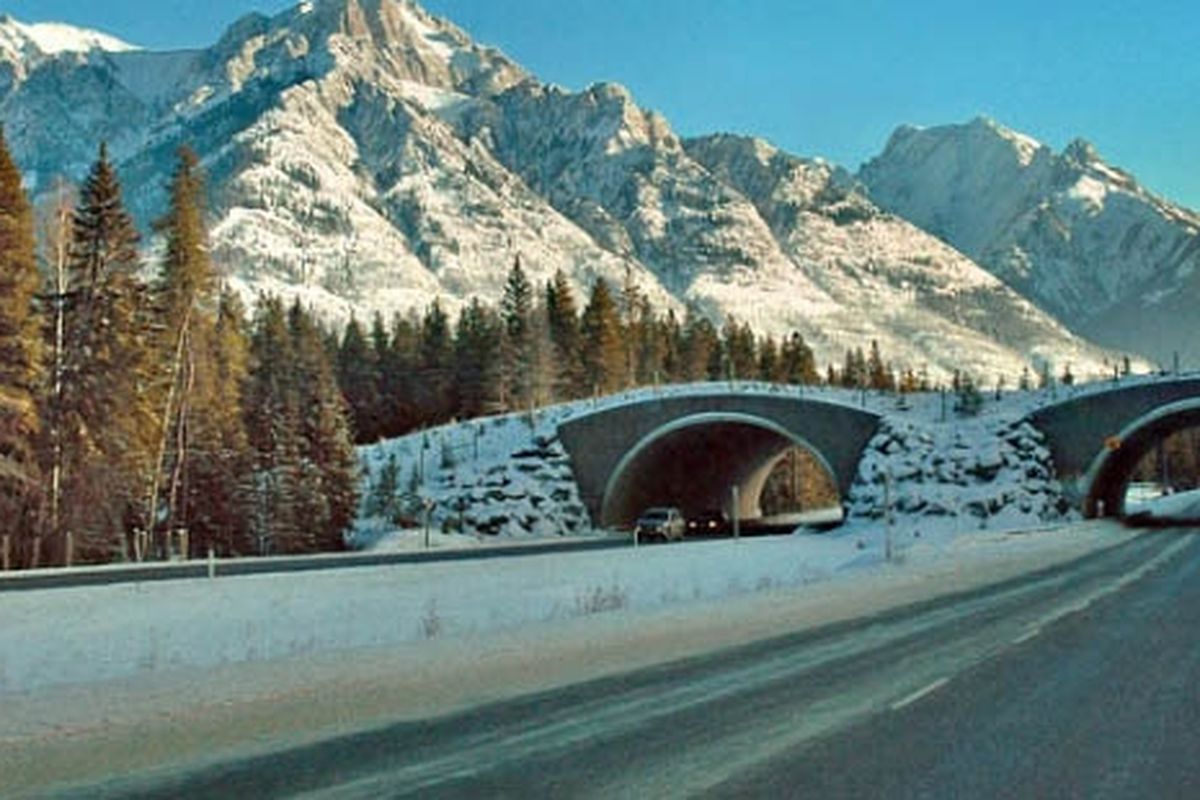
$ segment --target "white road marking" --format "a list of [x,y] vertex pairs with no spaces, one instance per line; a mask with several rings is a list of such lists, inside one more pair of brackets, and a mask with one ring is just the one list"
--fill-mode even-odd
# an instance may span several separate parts
[[918,701],[939,689],[949,683],[950,677],[942,677],[921,689],[895,702],[891,706],[891,710],[896,711],[900,710]]
[[1039,626],[1034,626],[1018,637],[1013,640],[1011,644],[1018,645],[1028,641],[1036,637],[1042,632],[1042,628]]

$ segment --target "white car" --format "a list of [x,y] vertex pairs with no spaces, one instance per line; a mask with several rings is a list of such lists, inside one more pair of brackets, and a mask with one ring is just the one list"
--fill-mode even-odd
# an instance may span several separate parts
[[646,510],[638,519],[634,529],[635,536],[641,539],[647,539],[659,537],[667,541],[683,539],[686,529],[686,521],[681,511],[674,507],[654,507]]

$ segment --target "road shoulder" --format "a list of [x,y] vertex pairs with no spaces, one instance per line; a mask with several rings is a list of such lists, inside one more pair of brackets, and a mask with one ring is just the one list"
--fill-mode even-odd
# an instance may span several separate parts
[[66,781],[92,780],[170,765],[199,763],[290,746],[398,720],[428,718],[507,699],[879,613],[902,606],[970,590],[1069,561],[1124,542],[1137,535],[1111,522],[1098,522],[1027,534],[982,534],[962,538],[935,559],[914,552],[906,564],[878,566],[806,586],[654,610],[613,612],[486,635],[437,638],[417,643],[173,673],[2,697],[5,710],[0,726],[0,773],[16,778],[8,788],[19,793]]

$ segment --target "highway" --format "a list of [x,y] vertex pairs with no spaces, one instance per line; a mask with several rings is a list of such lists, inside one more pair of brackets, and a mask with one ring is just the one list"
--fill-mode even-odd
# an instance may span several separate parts
[[1200,780],[1200,588],[1200,535],[1188,530],[1149,532],[1113,549],[1004,583],[871,617],[424,721],[401,723],[262,756],[205,765],[191,772],[131,777],[62,794],[71,797],[681,797],[1197,797]]

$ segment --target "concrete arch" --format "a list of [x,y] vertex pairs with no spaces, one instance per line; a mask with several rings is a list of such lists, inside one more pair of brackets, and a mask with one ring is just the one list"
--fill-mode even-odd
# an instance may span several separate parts
[[[651,431],[626,452],[609,475],[601,504],[600,523],[605,526],[629,525],[644,508],[654,505],[677,505],[688,515],[719,507],[732,515],[730,489],[736,485],[739,491],[738,517],[753,518],[761,515],[759,501],[769,475],[790,448],[797,445],[809,451],[833,481],[836,474],[820,450],[802,436],[773,421],[753,414],[723,411],[699,413],[676,418]],[[680,454],[706,458],[702,464],[677,461]]]
[[[634,512],[613,510],[614,497],[622,493],[620,482],[644,458],[652,473],[655,452],[675,445],[681,454],[675,459],[689,468],[679,476],[695,483],[723,484],[723,495],[734,477],[755,500],[775,460],[793,446],[802,445],[827,468],[841,497],[845,498],[855,478],[863,450],[879,426],[879,415],[852,406],[784,391],[748,391],[720,386],[699,386],[689,391],[659,395],[650,394],[568,419],[558,426],[558,435],[568,455],[579,494],[595,526]],[[748,438],[742,445],[749,452],[735,453],[738,463],[762,465],[744,475],[735,473],[706,453],[705,430],[717,439]],[[645,501],[664,504],[671,499],[665,496],[637,499],[635,492],[629,506]],[[711,504],[715,489],[695,490]],[[715,430],[721,426],[736,426],[736,430]],[[659,463],[673,463],[665,455]],[[718,452],[726,446],[718,442]],[[686,502],[702,502],[685,497]]]
[[[1062,485],[1066,499],[1086,514],[1093,515],[1098,509],[1092,491],[1101,461],[1107,460],[1106,442],[1114,438],[1122,438],[1151,420],[1154,415],[1176,403],[1183,403],[1200,398],[1200,375],[1184,375],[1137,379],[1103,388],[1095,387],[1057,402],[1048,404],[1030,414],[1027,420],[1043,434],[1051,452],[1056,477]],[[1116,514],[1110,502],[1105,502],[1105,514]]]
[[1168,404],[1143,415],[1129,423],[1115,438],[1119,445],[1114,449],[1106,449],[1097,454],[1086,474],[1084,481],[1085,492],[1084,513],[1087,517],[1123,515],[1125,491],[1133,471],[1142,458],[1167,436],[1178,431],[1200,425],[1200,398],[1193,398]]

